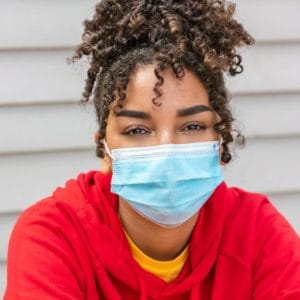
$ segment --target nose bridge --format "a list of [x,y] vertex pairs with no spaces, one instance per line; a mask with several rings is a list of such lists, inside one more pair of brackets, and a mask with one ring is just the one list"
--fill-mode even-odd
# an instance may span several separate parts
[[164,127],[166,128],[162,128],[157,134],[157,143],[160,144],[174,144],[176,143],[175,139],[175,135],[173,131],[172,131],[170,127]]
[[156,112],[154,119],[155,123],[156,141],[157,146],[158,145],[167,144],[175,144],[176,142],[176,111],[174,107],[174,106],[164,102],[163,105],[160,106]]

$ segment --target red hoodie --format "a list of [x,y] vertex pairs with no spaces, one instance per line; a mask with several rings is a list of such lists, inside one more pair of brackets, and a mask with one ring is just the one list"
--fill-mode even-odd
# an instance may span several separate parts
[[25,211],[20,217],[13,231],[9,245],[7,289],[4,300],[27,299],[47,300],[52,299],[107,299],[111,300],[126,299],[156,299],[173,300],[182,299],[245,300],[249,299],[262,300],[300,300],[300,248],[298,236],[288,223],[263,195],[250,193],[237,188],[228,188],[224,182],[220,184],[213,194],[200,211],[199,218],[191,236],[189,258],[178,278],[168,284],[159,278],[140,268],[131,255],[130,249],[117,215],[118,197],[110,192],[111,175],[104,175],[99,172],[92,171],[66,183],[66,187],[57,189],[51,197],[42,200]]

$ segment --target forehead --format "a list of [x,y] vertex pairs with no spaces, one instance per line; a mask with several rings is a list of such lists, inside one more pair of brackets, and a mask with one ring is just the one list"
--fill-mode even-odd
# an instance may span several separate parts
[[[159,88],[162,94],[157,100],[161,105],[158,107],[163,110],[165,108],[172,109],[178,109],[183,107],[202,104],[209,106],[208,94],[206,89],[196,75],[186,69],[185,70],[185,76],[181,79],[176,78],[175,73],[170,69],[166,69],[160,73],[163,77],[164,81],[163,85]],[[152,99],[156,97],[157,95],[154,90],[155,85],[158,80],[154,73],[155,65],[147,65],[138,68],[132,75],[128,84],[126,91],[126,97],[123,103],[123,107],[127,109],[141,109],[148,110],[153,108],[153,104]]]

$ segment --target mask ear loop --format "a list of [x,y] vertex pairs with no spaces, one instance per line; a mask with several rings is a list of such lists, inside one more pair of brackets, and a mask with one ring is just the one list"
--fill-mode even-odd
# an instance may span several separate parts
[[110,150],[109,149],[105,139],[102,140],[102,141],[104,145],[105,150],[111,159],[114,160],[114,159]]

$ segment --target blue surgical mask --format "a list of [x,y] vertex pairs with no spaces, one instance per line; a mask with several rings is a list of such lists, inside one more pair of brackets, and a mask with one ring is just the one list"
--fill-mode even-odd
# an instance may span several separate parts
[[212,194],[218,185],[223,181],[222,170],[219,161],[219,141],[182,144],[167,144],[156,146],[136,148],[127,148],[115,149],[110,152],[104,140],[106,150],[113,160],[113,172],[111,184],[111,191],[120,196],[135,210],[142,216],[151,221],[164,227],[173,227],[178,226],[187,220],[199,210]]

